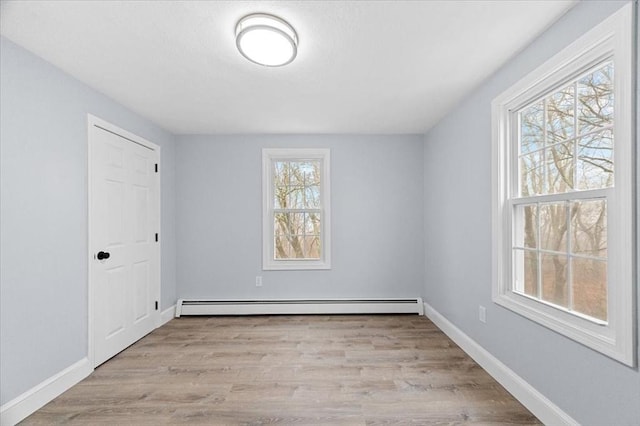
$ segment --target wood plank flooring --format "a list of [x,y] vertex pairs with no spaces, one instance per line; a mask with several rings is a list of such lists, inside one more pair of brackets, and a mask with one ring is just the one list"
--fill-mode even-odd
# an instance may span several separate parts
[[171,321],[97,368],[93,374],[26,419],[24,425],[77,424],[81,425],[104,424],[289,424],[318,425],[326,424],[365,425],[388,424],[539,424],[538,420],[427,319],[416,315],[318,316],[184,317]]

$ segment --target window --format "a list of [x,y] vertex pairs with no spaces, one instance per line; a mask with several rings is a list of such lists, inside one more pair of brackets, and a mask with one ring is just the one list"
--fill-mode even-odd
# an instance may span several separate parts
[[329,169],[330,156],[328,149],[263,149],[263,269],[267,270],[330,269],[330,217],[329,196],[330,188]]
[[494,232],[493,253],[494,261],[493,297],[495,302],[556,331],[629,365],[634,365],[633,302],[633,195],[633,81],[631,7],[627,6],[618,12],[495,99],[493,103],[494,134],[493,139],[493,222]]

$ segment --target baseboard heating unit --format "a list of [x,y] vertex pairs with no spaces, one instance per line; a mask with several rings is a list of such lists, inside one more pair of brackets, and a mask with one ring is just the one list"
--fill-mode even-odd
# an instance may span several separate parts
[[197,299],[179,299],[176,306],[176,317],[187,315],[271,315],[286,314],[291,315],[296,314],[378,314],[407,313],[424,314],[424,306],[421,298],[390,299],[292,299],[270,300],[219,300]]

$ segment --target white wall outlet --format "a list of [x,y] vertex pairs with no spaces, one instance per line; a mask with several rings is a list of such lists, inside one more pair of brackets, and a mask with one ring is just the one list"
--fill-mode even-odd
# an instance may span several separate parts
[[480,322],[485,323],[486,323],[486,309],[484,306],[480,305],[479,308],[479,318]]
[[261,287],[263,284],[262,280],[262,276],[256,276],[255,283],[256,287]]

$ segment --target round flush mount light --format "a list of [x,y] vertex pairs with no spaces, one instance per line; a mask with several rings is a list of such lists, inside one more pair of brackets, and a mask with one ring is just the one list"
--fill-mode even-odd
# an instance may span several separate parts
[[263,66],[276,67],[285,65],[293,61],[297,54],[298,39],[295,31],[292,26],[282,19],[268,14],[251,14],[241,19],[236,26],[236,44],[239,51],[244,57],[250,61]]

